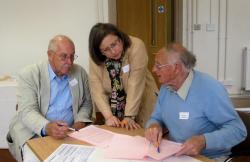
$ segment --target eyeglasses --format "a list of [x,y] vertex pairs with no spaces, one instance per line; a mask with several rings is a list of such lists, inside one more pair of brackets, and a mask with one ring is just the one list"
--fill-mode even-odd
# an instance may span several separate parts
[[61,61],[67,61],[65,60],[70,59],[72,61],[76,60],[78,57],[77,55],[70,55],[69,58],[67,54],[63,54],[58,56],[59,57]]
[[101,52],[105,54],[109,53],[119,45],[121,41],[118,37],[114,42],[112,42],[109,46],[104,49],[101,49]]
[[153,66],[159,70],[164,67],[167,67],[172,65],[170,64],[153,64],[155,65]]

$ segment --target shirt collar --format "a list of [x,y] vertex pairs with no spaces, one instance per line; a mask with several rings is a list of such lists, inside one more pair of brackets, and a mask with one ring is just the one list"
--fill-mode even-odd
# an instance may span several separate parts
[[50,81],[55,80],[53,79],[58,78],[60,81],[62,79],[63,80],[68,78],[68,75],[63,75],[61,78],[57,77],[57,76],[54,72],[50,64],[49,63],[48,69],[49,73]]
[[178,90],[177,93],[183,100],[186,100],[186,98],[188,94],[189,89],[190,89],[193,78],[193,70],[191,70],[188,75],[188,76],[184,82]]
[[54,80],[55,77],[56,79],[56,75],[52,69],[51,65],[49,63],[48,69],[49,73],[50,81]]

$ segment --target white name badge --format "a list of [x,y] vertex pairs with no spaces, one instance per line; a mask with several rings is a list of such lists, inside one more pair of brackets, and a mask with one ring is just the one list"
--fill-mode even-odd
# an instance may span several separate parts
[[129,64],[122,67],[123,73],[125,73],[129,72],[129,67],[130,69],[129,65]]
[[179,112],[179,119],[186,120],[190,119],[189,118],[189,112]]
[[72,87],[78,84],[78,82],[75,78],[73,79],[69,82],[69,83],[71,87]]

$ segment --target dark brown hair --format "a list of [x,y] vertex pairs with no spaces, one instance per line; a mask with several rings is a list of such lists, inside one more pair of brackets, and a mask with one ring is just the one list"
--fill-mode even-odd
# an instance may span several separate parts
[[91,57],[94,62],[98,65],[102,64],[106,59],[106,56],[102,54],[102,53],[99,48],[102,41],[106,36],[110,34],[115,35],[119,37],[123,43],[123,52],[125,52],[131,45],[131,41],[128,35],[121,31],[115,26],[113,24],[107,23],[97,23],[97,24],[93,26],[90,32],[89,39],[89,52]]

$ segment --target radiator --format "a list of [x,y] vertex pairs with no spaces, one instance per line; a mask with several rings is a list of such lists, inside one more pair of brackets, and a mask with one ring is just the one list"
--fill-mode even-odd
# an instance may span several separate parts
[[234,108],[238,111],[243,111],[249,113],[250,113],[250,107],[245,107],[243,108]]
[[243,75],[242,82],[242,88],[246,91],[250,91],[250,46],[246,47],[243,50],[243,73],[242,77]]

